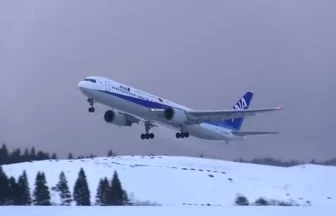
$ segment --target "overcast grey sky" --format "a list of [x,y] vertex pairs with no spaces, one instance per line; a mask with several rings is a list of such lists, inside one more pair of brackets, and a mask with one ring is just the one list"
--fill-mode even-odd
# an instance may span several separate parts
[[[134,1],[94,0],[1,0],[0,5],[0,75],[1,85],[0,140],[11,148],[32,146],[64,155],[71,151],[76,155],[93,153],[104,156],[110,147],[120,154],[136,154],[153,153],[197,156],[201,153],[208,157],[232,159],[240,157],[251,158],[269,156],[286,159],[325,159],[336,156],[336,144],[334,140],[335,125],[336,55],[335,1],[292,0],[272,1],[173,0],[167,1],[143,0]],[[227,145],[222,142],[212,142],[193,139],[176,140],[173,130],[154,129],[156,136],[154,140],[140,141],[140,134],[144,131],[144,127],[120,128],[106,124],[102,117],[107,108],[99,105],[95,114],[88,114],[86,99],[77,88],[77,83],[88,75],[99,75],[108,77],[196,109],[228,109],[248,90],[255,91],[252,107],[282,106],[284,110],[279,113],[263,114],[246,120],[242,129],[280,131],[280,135],[273,136],[251,137],[244,142],[238,142]]]

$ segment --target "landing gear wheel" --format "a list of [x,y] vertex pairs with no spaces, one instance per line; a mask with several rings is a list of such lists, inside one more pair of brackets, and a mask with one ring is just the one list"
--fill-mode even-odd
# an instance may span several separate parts
[[154,134],[152,133],[144,133],[146,134],[141,134],[141,139],[144,139],[142,140],[147,139],[153,139],[154,138]]
[[149,123],[147,122],[145,122],[145,127],[146,133],[142,134],[141,135],[141,139],[154,139],[155,135],[154,134],[149,132],[151,127],[153,126]]
[[88,110],[90,113],[95,112],[95,108],[93,107],[94,103],[93,99],[89,98],[87,100],[90,105],[90,108]]
[[181,139],[185,138],[188,138],[189,137],[189,133],[187,132],[177,132],[176,134],[176,138],[183,138]]

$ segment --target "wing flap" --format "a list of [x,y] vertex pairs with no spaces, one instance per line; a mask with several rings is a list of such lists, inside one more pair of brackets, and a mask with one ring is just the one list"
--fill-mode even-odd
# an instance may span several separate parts
[[151,121],[147,121],[134,116],[126,113],[121,113],[120,111],[120,114],[123,114],[127,120],[131,122],[132,124],[135,123],[139,124],[140,122],[144,122],[143,123],[148,125],[150,127],[158,127],[158,125]]
[[140,119],[132,115],[130,115],[126,113],[121,113],[119,114],[123,114],[127,120],[131,122],[132,123],[139,123]]

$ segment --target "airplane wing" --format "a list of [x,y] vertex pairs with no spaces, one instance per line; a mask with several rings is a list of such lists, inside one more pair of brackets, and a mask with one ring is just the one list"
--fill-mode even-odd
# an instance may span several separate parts
[[238,131],[233,131],[232,134],[238,136],[244,136],[259,135],[266,135],[275,134],[279,134],[279,132],[245,132],[241,131],[237,132]]
[[124,115],[126,119],[132,123],[132,124],[134,123],[138,123],[142,120],[132,115],[125,113],[121,113],[120,111],[120,114]]
[[221,110],[184,110],[179,108],[169,107],[165,109],[149,109],[154,113],[156,117],[169,121],[173,123],[184,124],[198,124],[204,122],[220,122],[225,121],[225,124],[227,124],[233,128],[239,130],[241,126],[243,118],[253,116],[257,114],[268,112],[277,111],[281,110],[281,107],[269,108],[263,108],[251,109],[249,108],[253,95],[252,91],[247,91],[242,98],[239,99],[236,103],[231,109]]
[[[199,122],[210,121],[220,121],[229,120],[237,118],[243,118],[253,116],[257,114],[262,113],[268,112],[277,111],[281,110],[280,106],[275,108],[271,108],[251,109],[229,110],[190,110],[184,111],[187,117],[189,123]],[[151,109],[152,112],[156,113],[157,116],[163,117],[165,109]]]
[[143,120],[139,118],[129,114],[125,113],[120,113],[122,114],[126,117],[125,118],[133,124],[133,123],[137,123],[138,124],[139,122],[143,122],[143,123],[148,125],[150,128],[153,127],[157,127],[159,126],[154,123],[154,122]]
[[275,108],[254,109],[229,110],[218,110],[198,111],[186,111],[186,113],[190,119],[201,121],[220,121],[238,118],[243,118],[256,115],[256,114],[268,112],[281,110],[280,106]]

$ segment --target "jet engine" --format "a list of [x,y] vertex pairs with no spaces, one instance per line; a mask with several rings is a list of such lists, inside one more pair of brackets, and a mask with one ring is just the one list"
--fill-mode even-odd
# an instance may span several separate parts
[[105,122],[113,124],[119,126],[130,126],[133,124],[128,120],[126,119],[125,115],[118,113],[115,112],[111,110],[107,110],[104,115],[104,118]]
[[164,116],[166,120],[171,121],[177,124],[183,124],[187,122],[187,116],[184,110],[174,108],[170,107],[164,110]]

